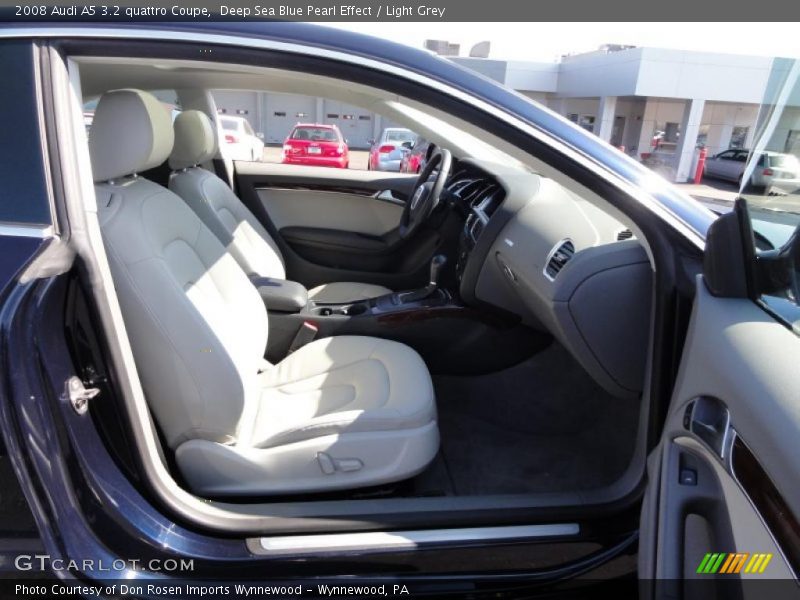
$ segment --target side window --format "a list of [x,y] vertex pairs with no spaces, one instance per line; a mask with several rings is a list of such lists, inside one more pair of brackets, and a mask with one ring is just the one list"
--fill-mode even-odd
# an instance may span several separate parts
[[718,154],[717,158],[718,158],[722,160],[734,160],[735,154],[736,156],[736,151],[730,150]]
[[[216,105],[221,155],[236,161],[252,161],[338,168],[398,171],[403,168],[403,160],[416,134],[372,110],[329,98],[280,92],[236,90],[213,90],[212,94]],[[376,150],[376,140],[382,140],[381,144]]]
[[752,276],[759,302],[776,317],[800,333],[800,146],[786,143],[792,132],[800,129],[800,106],[795,100],[800,92],[800,61],[792,59],[775,59],[763,102],[760,107],[753,142],[753,151],[744,172],[740,199],[744,200],[753,235],[753,251],[757,257],[757,273]]

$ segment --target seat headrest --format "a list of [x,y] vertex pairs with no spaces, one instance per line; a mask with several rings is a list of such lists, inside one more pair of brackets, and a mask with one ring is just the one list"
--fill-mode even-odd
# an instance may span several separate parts
[[197,110],[187,110],[178,115],[174,122],[174,144],[172,152],[169,158],[169,165],[174,170],[182,169],[200,164],[214,158],[217,153],[217,137],[214,125],[206,114]]
[[170,154],[174,139],[170,111],[151,94],[136,89],[123,89],[107,92],[99,99],[89,134],[89,148],[95,182],[107,181],[147,170],[162,164]]

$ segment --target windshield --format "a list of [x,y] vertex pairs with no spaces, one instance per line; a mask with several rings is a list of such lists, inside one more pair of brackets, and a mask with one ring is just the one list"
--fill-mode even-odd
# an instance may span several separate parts
[[756,277],[755,284],[759,302],[800,334],[800,259],[800,160],[800,61],[792,59],[774,59],[765,89],[764,98],[759,109],[753,151],[750,155],[739,186],[739,202],[743,203],[753,234],[753,250],[766,276]]
[[440,145],[450,149],[456,148],[466,153],[466,155],[479,160],[485,160],[504,164],[511,167],[528,169],[527,166],[499,149],[460,129],[434,116],[397,101],[388,101],[387,105],[405,116],[416,124],[415,128],[429,139]]
[[770,74],[759,110],[753,147],[749,155],[739,188],[739,196],[746,201],[757,247],[763,250],[779,248],[789,240],[800,222],[800,116],[800,62],[792,59],[774,59]]
[[221,123],[223,130],[234,131],[238,130],[237,122],[229,119],[221,119]]

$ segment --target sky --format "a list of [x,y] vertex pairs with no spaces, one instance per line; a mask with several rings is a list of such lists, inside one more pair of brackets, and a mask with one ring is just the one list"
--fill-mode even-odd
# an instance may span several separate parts
[[473,45],[484,40],[491,41],[490,58],[555,62],[561,55],[595,50],[602,44],[617,44],[774,57],[800,58],[800,28],[797,23],[447,23],[382,23],[327,23],[326,25],[387,39],[420,48],[426,39],[441,39],[461,44],[461,56],[466,56]]

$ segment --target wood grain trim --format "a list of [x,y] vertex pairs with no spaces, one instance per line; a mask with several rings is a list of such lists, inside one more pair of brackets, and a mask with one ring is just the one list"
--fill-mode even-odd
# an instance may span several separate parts
[[800,523],[794,515],[788,505],[751,450],[738,435],[734,439],[731,457],[731,466],[733,474],[761,516],[784,555],[797,578],[800,573]]

